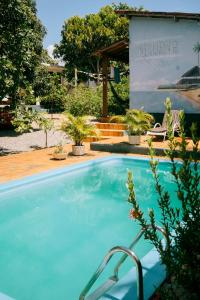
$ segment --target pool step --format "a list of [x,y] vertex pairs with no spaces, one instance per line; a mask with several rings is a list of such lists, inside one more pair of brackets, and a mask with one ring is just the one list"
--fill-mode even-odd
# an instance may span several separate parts
[[116,278],[114,277],[110,277],[107,281],[103,283],[100,287],[95,290],[95,291],[85,298],[85,300],[96,300],[100,298],[102,296],[114,286],[117,282]]

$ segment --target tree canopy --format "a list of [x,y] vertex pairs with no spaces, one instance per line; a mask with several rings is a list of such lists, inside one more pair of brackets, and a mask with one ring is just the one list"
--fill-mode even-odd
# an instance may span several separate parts
[[35,1],[31,0],[1,0],[0,11],[0,85],[0,99],[7,95],[11,95],[14,99],[19,88],[24,88],[26,84],[32,82],[36,66],[40,63],[42,50],[43,48],[42,43],[45,32],[43,25],[37,17],[37,13]]
[[121,17],[115,13],[115,10],[120,9],[128,9],[143,10],[143,6],[137,9],[121,3],[117,5],[114,4],[103,7],[97,14],[89,14],[84,17],[76,16],[72,17],[65,21],[61,34],[62,38],[60,43],[55,46],[55,55],[62,58],[65,63],[67,76],[70,80],[73,76],[75,67],[86,72],[97,72],[97,59],[92,54],[98,49],[108,46],[113,43],[124,39],[128,39],[128,19],[125,17]]

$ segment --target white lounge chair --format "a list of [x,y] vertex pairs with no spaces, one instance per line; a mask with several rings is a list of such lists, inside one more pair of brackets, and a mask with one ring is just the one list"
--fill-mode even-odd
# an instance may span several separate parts
[[[158,123],[155,124],[153,128],[148,131],[147,130],[147,135],[156,136],[163,136],[163,141],[165,140],[167,133],[167,112],[165,112],[163,119],[162,124]],[[179,115],[180,111],[178,110],[173,110],[171,111],[172,115],[172,121],[173,133],[178,132],[179,130],[179,126],[180,124],[179,119]]]

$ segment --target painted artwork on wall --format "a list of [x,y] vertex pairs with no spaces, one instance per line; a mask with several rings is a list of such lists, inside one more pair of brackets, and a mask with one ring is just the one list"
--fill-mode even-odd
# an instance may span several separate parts
[[172,19],[133,18],[130,20],[130,108],[142,108],[151,113],[162,113],[165,111],[164,102],[167,96],[171,98],[173,105],[173,109],[182,109],[187,113],[200,113],[200,23],[193,20],[180,20],[176,22]]

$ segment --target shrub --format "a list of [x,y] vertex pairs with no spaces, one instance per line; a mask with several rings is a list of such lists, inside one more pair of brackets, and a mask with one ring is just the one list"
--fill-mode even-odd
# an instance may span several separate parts
[[63,112],[65,108],[65,103],[67,96],[69,92],[69,88],[67,86],[60,83],[59,82],[59,76],[55,76],[57,75],[53,76],[52,76],[50,80],[50,85],[49,90],[46,95],[45,95],[40,98],[40,101],[41,105],[47,109],[52,112]]
[[100,116],[101,112],[102,102],[102,89],[101,87],[93,88],[89,88],[82,85],[79,85],[79,86],[73,89],[65,98],[65,105],[64,103],[65,110],[75,116],[79,116],[88,115],[97,117]]
[[[149,218],[145,218],[135,194],[134,189],[133,177],[131,172],[128,173],[128,182],[129,196],[128,200],[133,206],[131,213],[134,218],[145,230],[145,238],[151,241],[157,249],[160,254],[162,262],[166,265],[168,277],[171,283],[174,295],[174,299],[183,299],[182,296],[178,295],[177,291],[181,289],[186,294],[186,300],[189,294],[191,299],[197,299],[200,292],[200,256],[199,252],[200,246],[200,185],[199,162],[197,158],[199,139],[196,133],[196,127],[193,123],[191,130],[193,145],[193,152],[189,154],[186,149],[187,145],[184,130],[184,113],[180,112],[180,142],[175,139],[172,132],[172,125],[171,104],[169,101],[166,103],[168,115],[168,127],[169,149],[165,152],[171,162],[171,173],[177,188],[176,195],[180,202],[181,208],[174,208],[172,195],[160,182],[157,170],[159,161],[154,158],[155,154],[150,140],[149,142],[151,159],[150,164],[155,182],[156,191],[158,195],[158,206],[161,211],[161,223],[166,233],[166,248],[164,247],[156,230],[156,215],[154,209],[149,210]],[[182,164],[178,163],[175,159],[178,149]],[[152,228],[148,227],[149,222]]]
[[14,112],[14,117],[12,121],[12,125],[15,127],[15,131],[19,133],[31,132],[33,130],[33,126],[32,125],[35,120],[36,122],[37,116],[37,112],[35,111],[29,110],[28,107],[23,104],[22,104],[18,106],[17,106]]
[[33,130],[33,124],[37,124],[40,129],[44,131],[45,135],[45,147],[49,146],[48,145],[48,131],[52,130],[54,126],[54,124],[52,120],[47,117],[49,116],[45,113],[41,113],[36,111],[30,110],[23,104],[20,104],[16,109],[14,113],[14,118],[12,121],[13,126],[15,127],[15,131],[22,134],[23,133],[32,132]]
[[114,83],[110,82],[108,97],[109,100],[108,105],[109,114],[112,115],[122,115],[126,113],[126,111],[129,107],[129,81],[128,77],[123,76],[120,83]]

